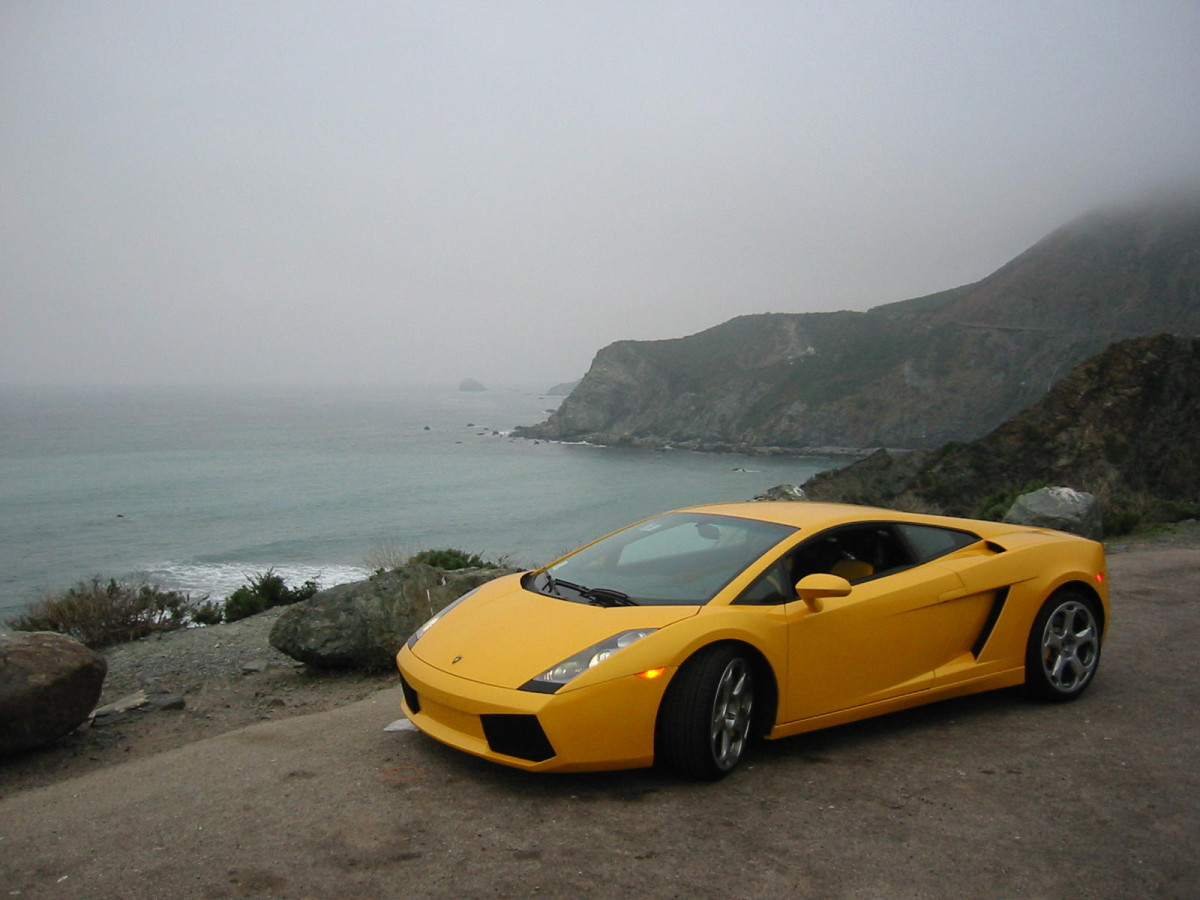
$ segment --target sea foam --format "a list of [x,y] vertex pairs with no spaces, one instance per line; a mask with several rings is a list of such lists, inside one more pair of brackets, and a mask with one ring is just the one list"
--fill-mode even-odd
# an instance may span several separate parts
[[245,562],[241,563],[165,563],[147,568],[138,575],[148,582],[165,588],[190,594],[194,600],[206,597],[213,599],[224,599],[254,578],[268,571],[280,576],[289,587],[297,587],[309,580],[315,581],[323,588],[366,579],[372,574],[367,568],[347,565],[326,565],[322,566]]

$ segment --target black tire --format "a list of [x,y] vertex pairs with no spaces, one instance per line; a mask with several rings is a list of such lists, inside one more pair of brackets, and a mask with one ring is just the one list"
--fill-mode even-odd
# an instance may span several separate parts
[[659,713],[656,734],[656,754],[659,762],[687,777],[712,780],[727,775],[740,763],[753,737],[755,685],[754,666],[744,651],[733,645],[717,645],[702,650],[685,662],[669,686]]
[[1057,592],[1045,601],[1034,620],[1027,644],[1025,670],[1025,691],[1036,699],[1056,702],[1065,702],[1078,698],[1092,681],[1099,664],[1101,649],[1101,624],[1094,599],[1079,590],[1065,589]]

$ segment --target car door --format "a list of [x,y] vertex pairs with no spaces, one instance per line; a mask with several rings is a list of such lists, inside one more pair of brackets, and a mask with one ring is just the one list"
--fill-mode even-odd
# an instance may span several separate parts
[[785,605],[788,639],[788,673],[781,691],[780,723],[801,720],[930,688],[935,667],[943,661],[950,640],[938,600],[961,589],[961,578],[934,562],[921,563],[891,523],[865,523],[819,535],[799,547],[792,558],[792,575],[796,580],[813,571],[846,572],[853,586],[846,597],[824,599],[818,612],[796,598]]

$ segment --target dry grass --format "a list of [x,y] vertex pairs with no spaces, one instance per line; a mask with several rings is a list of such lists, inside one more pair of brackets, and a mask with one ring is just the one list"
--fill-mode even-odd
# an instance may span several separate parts
[[97,575],[89,581],[82,581],[61,595],[48,597],[31,605],[27,612],[8,621],[9,628],[21,631],[52,631],[74,638],[95,650],[137,639],[156,632],[181,628],[189,622],[194,608],[189,596],[144,584],[132,585],[110,580],[106,583]]

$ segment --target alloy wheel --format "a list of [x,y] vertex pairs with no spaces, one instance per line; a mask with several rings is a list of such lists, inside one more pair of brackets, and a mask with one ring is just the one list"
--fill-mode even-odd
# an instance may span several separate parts
[[740,759],[748,741],[752,722],[754,691],[752,672],[744,659],[736,657],[728,662],[718,682],[713,704],[710,735],[712,754],[717,767],[723,771],[731,770]]
[[1099,630],[1094,614],[1087,605],[1071,598],[1053,611],[1047,620],[1042,638],[1041,651],[1043,669],[1050,685],[1062,693],[1071,693],[1080,689],[1093,675],[1099,659]]

